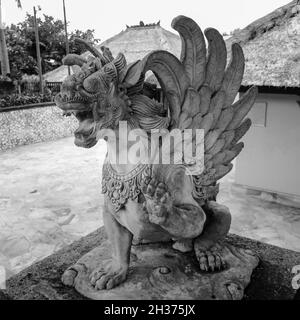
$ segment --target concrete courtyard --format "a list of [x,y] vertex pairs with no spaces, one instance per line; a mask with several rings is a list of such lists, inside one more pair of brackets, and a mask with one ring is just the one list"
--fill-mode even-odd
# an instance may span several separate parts
[[[101,209],[103,201],[103,197],[101,193],[101,166],[105,156],[106,148],[104,141],[100,141],[96,147],[87,150],[75,147],[72,137],[55,141],[24,146],[0,153],[0,266],[4,266],[9,277],[35,262],[49,255],[77,239],[93,231],[102,225]],[[229,207],[233,217],[231,232],[237,234],[264,242],[300,252],[300,208],[288,199],[276,198],[266,193],[255,192],[234,184],[234,170],[221,181],[218,202]]]

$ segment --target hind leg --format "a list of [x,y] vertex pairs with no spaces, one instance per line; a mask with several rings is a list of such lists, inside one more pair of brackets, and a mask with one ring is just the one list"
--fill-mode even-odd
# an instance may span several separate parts
[[206,225],[202,234],[194,240],[194,250],[201,269],[203,271],[215,271],[224,269],[227,265],[222,256],[222,245],[218,242],[226,237],[229,231],[231,222],[231,216],[228,208],[222,205],[218,204],[214,201],[209,201],[204,209],[204,210],[208,212],[208,220]]

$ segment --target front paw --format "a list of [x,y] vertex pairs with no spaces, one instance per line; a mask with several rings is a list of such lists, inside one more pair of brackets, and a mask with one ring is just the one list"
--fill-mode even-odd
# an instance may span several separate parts
[[172,206],[172,200],[170,195],[165,184],[163,183],[158,183],[156,180],[152,179],[148,185],[143,185],[143,192],[145,199],[144,206],[148,213],[150,222],[156,224],[163,224],[166,220],[169,214],[170,210]]
[[222,248],[223,247],[218,244],[216,244],[212,246],[208,249],[202,248],[203,247],[197,245],[196,241],[194,245],[195,253],[196,257],[199,263],[199,266],[201,271],[210,272],[214,272],[224,270],[226,267],[226,262],[223,258],[222,253]]
[[93,270],[89,277],[91,285],[97,290],[105,290],[103,289],[109,290],[117,286],[126,280],[128,269],[128,267],[116,267],[112,262],[108,262],[106,266],[101,266]]

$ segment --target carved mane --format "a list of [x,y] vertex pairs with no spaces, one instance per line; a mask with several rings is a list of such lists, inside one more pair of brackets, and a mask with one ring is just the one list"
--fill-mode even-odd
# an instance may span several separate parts
[[157,129],[168,128],[170,120],[167,115],[165,109],[164,111],[163,105],[153,100],[142,94],[139,94],[132,97],[131,100],[132,103],[131,106],[132,113],[129,118],[129,123],[132,124],[132,129],[136,128],[140,128],[148,132],[152,129]]

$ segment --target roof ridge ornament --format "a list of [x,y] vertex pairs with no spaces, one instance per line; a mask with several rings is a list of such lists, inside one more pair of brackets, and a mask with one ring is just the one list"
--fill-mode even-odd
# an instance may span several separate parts
[[130,25],[126,25],[127,30],[128,29],[143,28],[151,27],[160,26],[160,19],[157,23],[153,23],[145,24],[142,20],[138,23],[140,24],[129,26]]

